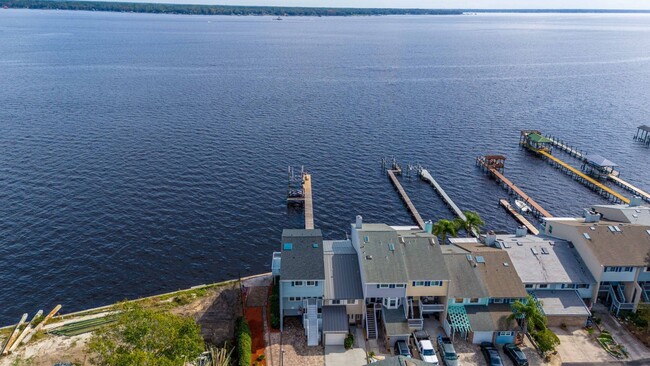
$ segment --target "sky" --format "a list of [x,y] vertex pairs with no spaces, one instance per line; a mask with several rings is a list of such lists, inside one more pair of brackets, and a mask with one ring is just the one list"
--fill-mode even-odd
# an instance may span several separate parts
[[432,9],[436,8],[469,9],[602,9],[650,10],[650,0],[122,0],[134,2],[149,2],[195,4],[227,5],[292,6],[327,7],[384,8],[427,8]]

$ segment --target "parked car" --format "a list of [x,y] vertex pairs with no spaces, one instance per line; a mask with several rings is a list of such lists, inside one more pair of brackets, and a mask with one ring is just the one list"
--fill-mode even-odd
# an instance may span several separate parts
[[493,343],[489,342],[481,342],[481,350],[487,362],[488,366],[504,366],[503,362],[498,352],[498,350]]
[[503,350],[506,356],[508,356],[513,362],[515,366],[528,366],[529,364],[526,356],[521,349],[512,343],[508,343],[503,346]]
[[412,358],[412,356],[409,348],[406,342],[401,340],[396,342],[395,347],[395,354],[404,356],[408,358]]
[[427,339],[417,341],[417,347],[421,358],[424,362],[435,365],[439,365],[438,360],[432,342],[428,339]]
[[443,361],[446,366],[460,366],[459,358],[452,343],[451,339],[447,337],[439,336],[437,344],[438,348],[438,357]]

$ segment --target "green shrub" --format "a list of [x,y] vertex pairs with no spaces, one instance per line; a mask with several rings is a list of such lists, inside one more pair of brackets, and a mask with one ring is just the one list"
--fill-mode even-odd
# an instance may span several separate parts
[[549,352],[554,350],[556,346],[560,344],[559,339],[550,329],[546,328],[538,331],[531,332],[532,337],[533,337],[541,352]]
[[344,345],[345,349],[351,349],[353,345],[354,341],[354,336],[350,333],[349,332],[344,341]]
[[236,322],[235,329],[235,334],[236,350],[238,358],[238,366],[251,366],[252,350],[252,346],[251,333],[245,318],[243,317],[239,317]]
[[280,316],[279,293],[279,282],[280,284],[279,277],[275,282],[273,286],[271,295],[269,299],[270,303],[270,322],[273,329],[280,329]]

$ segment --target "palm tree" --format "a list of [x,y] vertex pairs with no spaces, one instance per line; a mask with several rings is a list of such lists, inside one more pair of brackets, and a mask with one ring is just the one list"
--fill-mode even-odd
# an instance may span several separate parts
[[525,303],[519,300],[515,301],[512,305],[512,313],[508,318],[508,320],[521,320],[521,324],[523,333],[526,334],[529,326],[533,329],[540,329],[545,327],[546,319],[545,317],[539,308],[535,299],[532,295],[528,295],[527,301]]
[[436,222],[433,226],[432,230],[434,235],[441,237],[441,244],[445,244],[448,236],[450,235],[455,237],[457,234],[458,227],[456,222],[451,220],[441,219]]
[[481,227],[485,225],[484,221],[481,218],[478,213],[471,211],[464,211],[463,213],[467,220],[457,219],[457,221],[461,228],[463,228],[466,232],[467,237],[469,237],[473,231],[480,233]]

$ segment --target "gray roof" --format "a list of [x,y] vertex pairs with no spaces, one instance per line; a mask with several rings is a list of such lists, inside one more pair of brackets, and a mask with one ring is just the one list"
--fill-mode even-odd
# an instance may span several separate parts
[[603,167],[615,167],[619,166],[615,163],[605,158],[600,155],[594,154],[586,154],[588,155],[584,155],[584,157],[587,161],[589,163],[596,166]]
[[341,300],[344,299],[362,299],[363,295],[358,258],[355,250],[349,240],[343,241],[323,241],[325,280],[324,298]]
[[405,356],[396,356],[392,357],[389,357],[383,360],[378,361],[371,364],[374,366],[430,366],[431,364],[425,362],[417,359],[404,357]]
[[359,230],[362,267],[365,274],[366,283],[405,283],[415,280],[448,280],[449,277],[440,248],[434,235],[426,233],[419,229],[415,230],[404,230],[398,231],[385,224],[363,224],[363,228]]
[[533,293],[541,303],[545,315],[550,316],[591,316],[590,312],[579,295],[576,290],[536,290]]
[[637,128],[647,132],[650,132],[650,126],[644,125],[642,125]]
[[464,306],[469,319],[470,325],[473,331],[506,331],[518,329],[517,323],[513,320],[508,320],[508,318],[512,313],[511,306],[504,304],[492,304],[487,306],[483,305],[478,305]]
[[346,306],[342,305],[338,305],[334,306],[322,306],[322,331],[325,333],[329,332],[332,333],[346,333],[349,331],[348,318],[346,310]]
[[[513,235],[497,235],[497,241],[506,245],[504,249],[508,254],[519,276],[524,284],[551,283],[595,284],[595,280],[587,268],[576,249],[566,241],[558,239],[531,235],[520,237]],[[538,255],[533,254],[533,248]]]
[[650,226],[650,208],[645,202],[644,205],[639,206],[621,205],[593,205],[592,209],[601,214],[603,220],[614,221],[639,225],[646,225]]
[[444,256],[445,261],[451,277],[449,284],[449,295],[452,299],[454,297],[471,298],[483,298],[490,297],[477,271],[470,270],[470,265],[466,257],[467,252],[459,254],[449,254]]
[[[322,234],[320,229],[305,230],[301,229],[285,229],[282,234],[281,255],[281,264],[280,277],[282,281],[293,280],[325,280],[322,243],[323,245]],[[291,244],[291,250],[285,249],[285,244]]]
[[389,309],[382,307],[383,320],[388,337],[389,336],[407,335],[410,334],[410,329],[407,322],[404,311],[403,305],[402,305],[396,309]]

